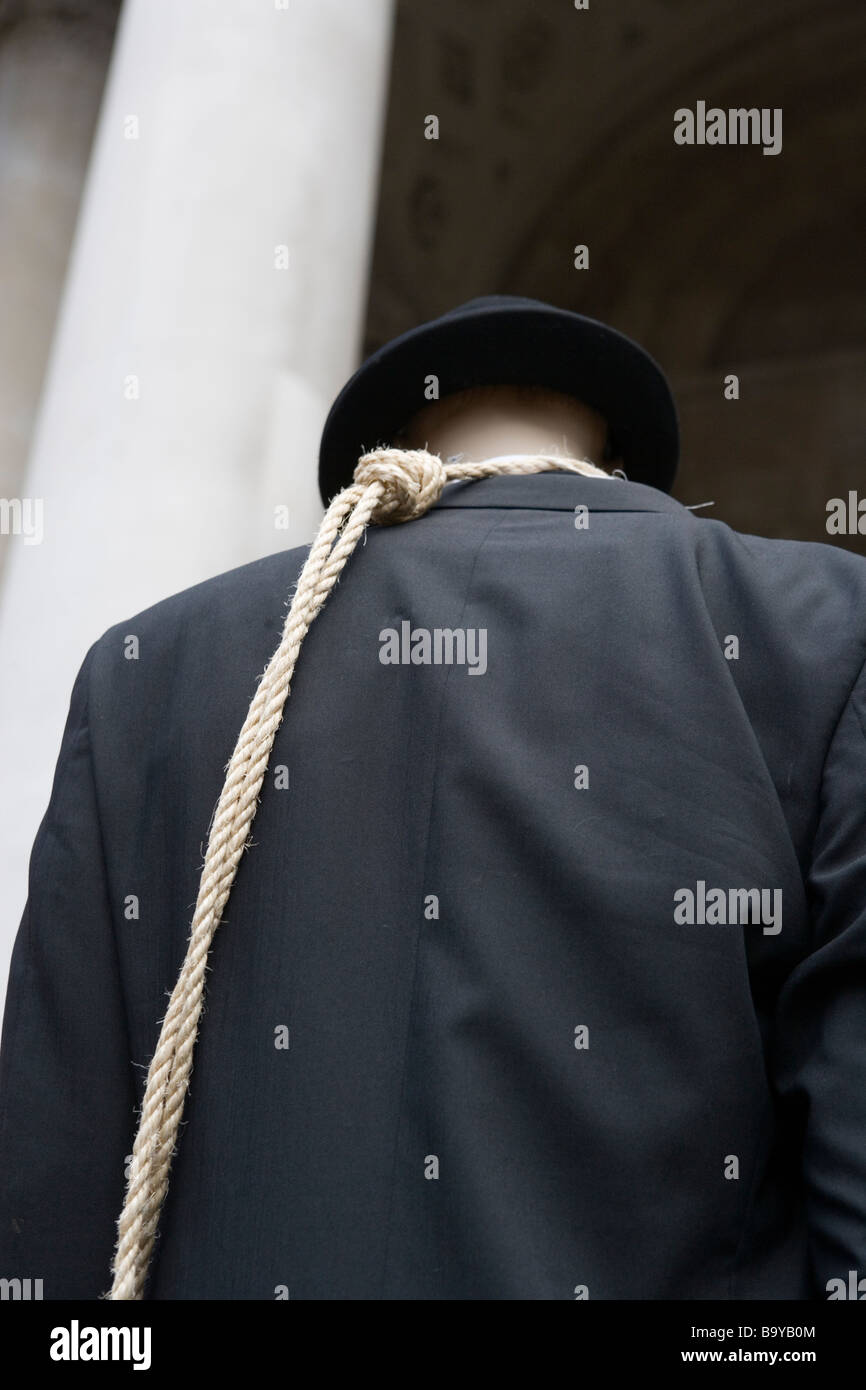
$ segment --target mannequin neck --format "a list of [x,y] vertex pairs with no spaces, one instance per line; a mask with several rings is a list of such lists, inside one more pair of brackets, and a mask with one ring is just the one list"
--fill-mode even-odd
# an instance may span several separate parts
[[400,444],[408,448],[425,448],[445,459],[460,456],[464,461],[477,462],[503,454],[557,454],[587,460],[601,466],[607,434],[607,424],[599,413],[571,396],[538,387],[492,386],[462,390],[425,406],[415,414],[401,433]]

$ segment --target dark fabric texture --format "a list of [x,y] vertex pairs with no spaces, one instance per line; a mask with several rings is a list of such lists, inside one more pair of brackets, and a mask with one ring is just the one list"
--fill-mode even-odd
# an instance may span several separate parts
[[[157,1299],[486,1300],[827,1298],[827,1281],[866,1271],[866,562],[836,547],[747,537],[643,484],[552,474],[453,485],[422,520],[368,531],[304,643],[252,833],[213,951],[189,1096],[147,1294]],[[0,1276],[43,1279],[45,1298],[96,1298],[108,1289],[116,1222],[146,1071],[187,941],[210,820],[249,700],[275,647],[306,550],[293,550],[218,576],[113,627],[90,647],[75,683],[52,794],[32,852],[29,900],[15,946],[0,1054]],[[382,664],[380,631],[413,627],[487,630],[487,666]],[[782,890],[782,927],[676,921],[675,893],[712,887]]]

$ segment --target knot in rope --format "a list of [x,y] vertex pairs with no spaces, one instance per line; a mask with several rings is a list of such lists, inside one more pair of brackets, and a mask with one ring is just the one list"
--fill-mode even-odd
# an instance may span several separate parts
[[370,519],[377,524],[393,524],[418,518],[439,500],[448,478],[446,467],[440,457],[423,450],[379,449],[362,455],[354,472],[354,482],[365,488],[378,483],[382,490],[381,496],[371,512]]

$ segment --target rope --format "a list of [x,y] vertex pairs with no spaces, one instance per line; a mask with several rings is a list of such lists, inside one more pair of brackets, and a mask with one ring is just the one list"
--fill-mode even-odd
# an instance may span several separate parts
[[364,453],[355,470],[353,483],[336,495],[328,507],[299,578],[279,644],[257,688],[233,752],[211,826],[185,960],[173,990],[150,1067],[131,1160],[113,1264],[113,1285],[105,1297],[114,1300],[142,1300],[145,1284],[187,1091],[202,1004],[205,973],[211,943],[225,908],[256,810],[273,742],[279,727],[301,645],[369,522],[387,526],[418,518],[438,501],[447,482],[479,479],[496,474],[531,474],[555,469],[603,477],[611,476],[588,462],[553,454],[506,456],[477,463],[447,462],[425,450],[387,449]]

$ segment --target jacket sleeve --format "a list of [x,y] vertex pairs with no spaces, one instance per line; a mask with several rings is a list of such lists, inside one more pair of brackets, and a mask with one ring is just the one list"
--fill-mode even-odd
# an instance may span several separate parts
[[124,1187],[124,1163],[135,1134],[135,1094],[92,765],[88,716],[88,685],[95,643],[85,658],[75,682],[49,803],[32,848],[27,902],[13,948],[0,1049],[0,1278],[25,1280],[42,1281],[42,1298],[100,1298],[111,1287],[110,1269]]
[[803,1135],[803,1184],[809,1233],[814,1299],[839,1298],[840,1283],[850,1290],[850,1271],[866,1281],[866,670],[863,666],[837,723],[824,764],[818,822],[806,884],[812,915],[813,937],[811,952],[792,973],[780,994],[776,1019],[776,1085],[783,1099],[800,1115]]

